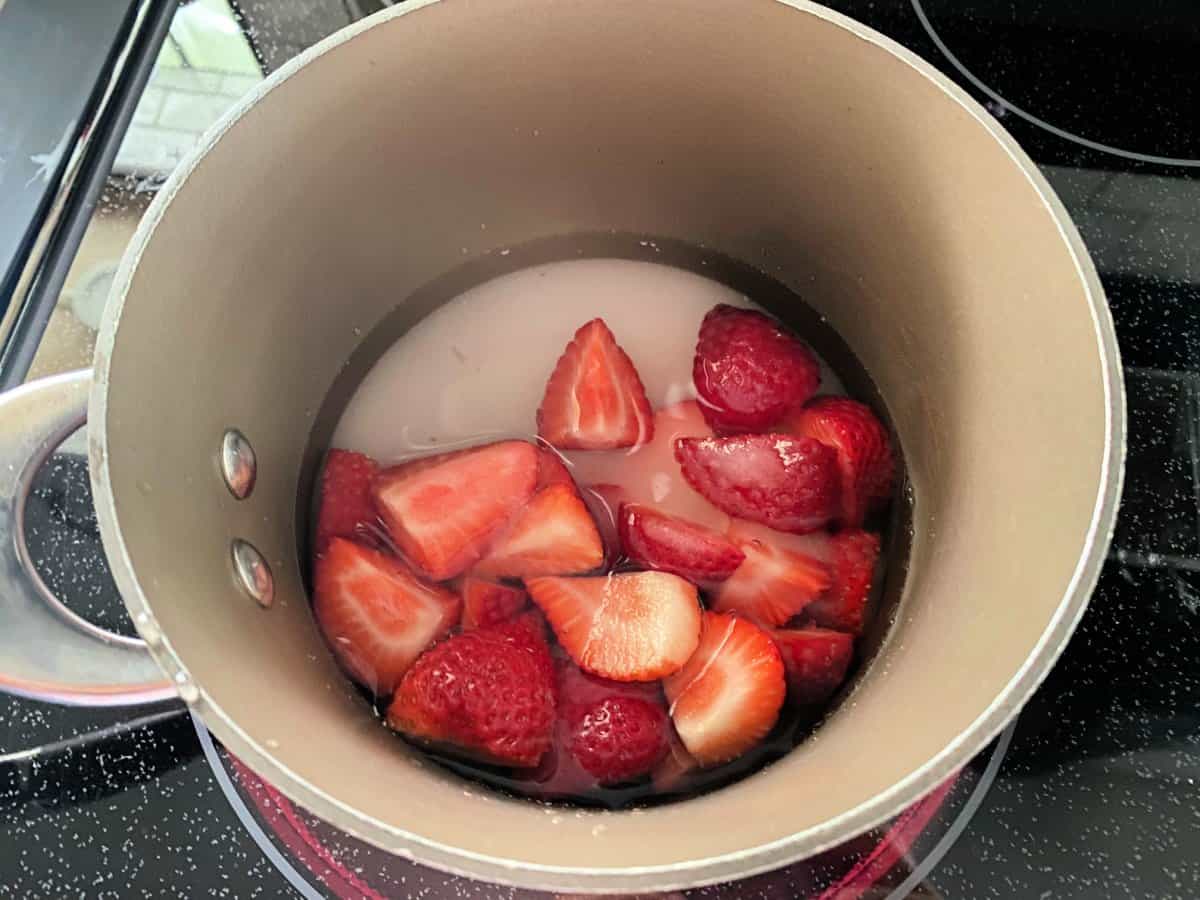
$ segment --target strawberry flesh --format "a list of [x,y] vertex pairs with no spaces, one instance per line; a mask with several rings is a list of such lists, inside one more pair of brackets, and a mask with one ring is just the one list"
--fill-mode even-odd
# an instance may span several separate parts
[[725,582],[714,587],[710,597],[710,608],[720,612],[738,612],[767,627],[783,625],[827,590],[831,583],[831,574],[828,566],[811,556],[786,549],[773,541],[761,539],[756,532],[733,525],[727,533],[744,554],[744,561]]
[[579,496],[574,486],[558,483],[542,489],[517,516],[473,570],[475,574],[491,577],[525,578],[546,575],[578,574],[594,570],[603,564],[605,555],[602,539],[584,501]]
[[789,695],[793,702],[802,705],[820,704],[828,700],[843,682],[853,656],[854,637],[847,633],[815,627],[794,629],[780,629],[772,632],[772,636],[781,654],[786,672]]
[[535,489],[537,490],[554,485],[564,485],[574,488],[575,483],[563,457],[555,451],[544,447],[538,447],[537,475]]
[[644,505],[625,502],[619,509],[619,528],[622,550],[625,557],[637,566],[673,573],[694,582],[711,582],[727,579],[742,563],[746,555],[733,543],[722,535],[693,522],[664,514]]
[[848,529],[837,533],[830,540],[832,583],[824,595],[804,608],[804,615],[820,626],[853,634],[861,634],[866,623],[869,598],[880,549],[880,538],[876,534],[855,529]]
[[461,593],[463,605],[461,626],[465,630],[496,625],[513,619],[527,606],[528,596],[522,589],[476,577],[468,576],[463,582]]
[[335,448],[327,453],[321,476],[320,498],[316,529],[315,544],[317,552],[323,551],[332,537],[372,540],[374,531],[378,526],[378,518],[371,500],[370,485],[379,465],[371,458],[359,453]]

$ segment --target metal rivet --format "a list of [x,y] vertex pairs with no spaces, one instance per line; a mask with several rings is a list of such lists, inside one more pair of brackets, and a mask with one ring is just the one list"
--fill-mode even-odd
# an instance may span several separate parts
[[252,491],[256,480],[256,459],[254,451],[246,437],[239,431],[231,428],[225,432],[222,440],[220,456],[221,471],[226,484],[232,495],[239,500],[248,497]]
[[232,558],[235,574],[243,590],[262,607],[267,608],[271,606],[274,600],[274,582],[270,567],[259,551],[251,544],[241,539],[235,539],[232,544]]

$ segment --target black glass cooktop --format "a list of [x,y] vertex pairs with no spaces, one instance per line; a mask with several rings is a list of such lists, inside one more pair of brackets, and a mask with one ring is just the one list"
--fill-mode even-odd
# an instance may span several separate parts
[[[1014,726],[936,797],[879,833],[810,868],[696,892],[707,897],[1095,898],[1192,898],[1200,895],[1200,336],[1200,8],[1194,0],[1043,0],[1037,4],[992,0],[840,0],[833,7],[876,27],[937,65],[983,102],[1040,164],[1076,220],[1100,270],[1115,319],[1125,367],[1129,414],[1129,469],[1115,543],[1088,612],[1060,662]],[[138,710],[83,711],[0,697],[0,897],[230,896],[496,897],[510,892],[396,866],[296,809],[222,751],[178,704]],[[40,569],[51,586],[88,618],[120,631],[131,628],[103,564],[82,458],[63,452],[43,470],[29,513],[30,540]],[[265,72],[343,23],[384,4],[335,0],[240,0],[234,16]]]

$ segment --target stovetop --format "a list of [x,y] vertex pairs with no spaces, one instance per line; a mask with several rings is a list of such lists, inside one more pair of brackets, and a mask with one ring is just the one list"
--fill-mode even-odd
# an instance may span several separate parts
[[[1077,222],[1100,271],[1115,319],[1127,380],[1130,437],[1126,488],[1113,549],[1087,613],[1063,657],[1012,729],[933,798],[881,831],[812,866],[699,892],[705,898],[831,897],[1058,898],[1187,898],[1200,896],[1200,333],[1200,9],[1193,0],[1045,0],[1037,4],[981,0],[840,0],[830,5],[896,38],[960,82],[1006,126],[1041,166]],[[509,896],[507,891],[396,865],[295,808],[223,751],[179,704],[128,710],[80,710],[0,696],[0,897],[313,896]],[[200,133],[237,95],[305,46],[382,3],[365,0],[199,0],[178,7],[171,28],[33,362],[34,375],[86,361],[108,278],[147,199]],[[42,471],[27,516],[31,547],[42,576],[75,610],[111,629],[133,633],[103,561],[82,458],[66,447]],[[32,5],[0,2],[0,47],[14,9],[27,15]],[[10,185],[32,176],[47,154],[30,154],[29,173],[9,171]]]

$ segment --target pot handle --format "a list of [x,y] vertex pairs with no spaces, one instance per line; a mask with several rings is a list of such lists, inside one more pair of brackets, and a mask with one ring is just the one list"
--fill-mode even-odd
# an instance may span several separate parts
[[0,690],[34,699],[81,706],[115,706],[158,702],[177,695],[140,639],[112,633],[84,620],[53,595],[35,570],[25,542],[24,512],[34,474],[60,443],[85,422],[92,372],[83,370],[35,381],[0,395]]

